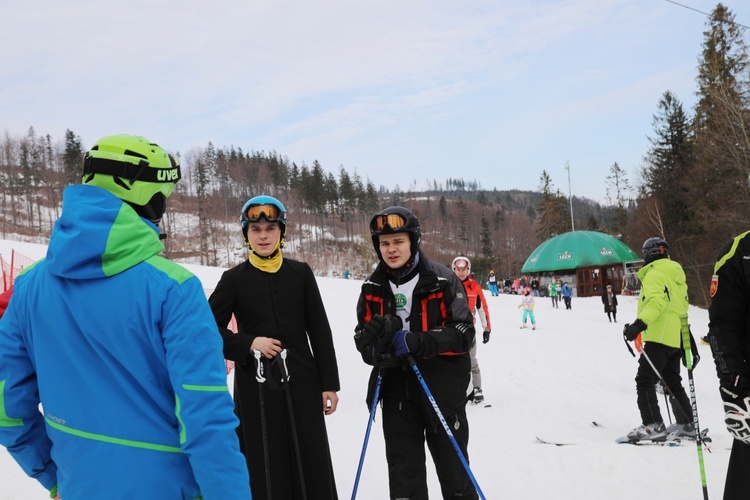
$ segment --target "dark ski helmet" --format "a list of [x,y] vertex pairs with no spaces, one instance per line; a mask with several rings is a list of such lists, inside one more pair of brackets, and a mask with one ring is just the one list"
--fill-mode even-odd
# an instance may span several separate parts
[[266,195],[261,195],[252,198],[245,203],[241,211],[240,218],[243,237],[246,243],[248,242],[247,233],[247,224],[253,222],[257,222],[263,219],[269,222],[278,222],[281,230],[280,247],[284,245],[287,223],[287,213],[283,204],[274,197]]
[[166,198],[173,192],[175,184],[181,179],[179,163],[161,147],[140,136],[124,134],[101,137],[84,156],[82,183],[89,184],[105,189],[133,207],[140,216],[158,225],[166,209]]
[[653,261],[659,259],[664,258],[669,256],[669,245],[665,239],[658,237],[651,237],[644,242],[642,248],[642,253],[645,263],[648,264]]
[[409,234],[411,242],[411,251],[412,257],[418,253],[421,236],[421,231],[419,222],[416,216],[409,210],[403,207],[397,206],[393,206],[382,210],[371,219],[370,226],[371,238],[378,257],[382,260],[382,256],[379,247],[379,236],[382,234],[393,234],[405,232]]

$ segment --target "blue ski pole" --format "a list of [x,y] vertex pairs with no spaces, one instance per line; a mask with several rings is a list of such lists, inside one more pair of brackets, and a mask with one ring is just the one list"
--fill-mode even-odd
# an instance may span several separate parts
[[409,354],[408,360],[433,408],[455,450],[475,489],[482,500],[487,500],[478,484],[462,451],[450,429],[435,400],[420,372],[413,357]]
[[358,486],[363,466],[364,459],[372,425],[374,419],[383,377],[383,368],[380,368],[378,374],[373,398],[370,410],[368,423],[359,462],[351,499],[355,500]]

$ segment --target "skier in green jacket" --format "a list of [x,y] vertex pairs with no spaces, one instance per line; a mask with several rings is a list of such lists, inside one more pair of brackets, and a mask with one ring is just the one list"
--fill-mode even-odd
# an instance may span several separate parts
[[[688,307],[686,276],[680,264],[669,258],[669,245],[663,238],[656,237],[645,240],[642,248],[645,265],[637,272],[642,284],[637,310],[637,319],[624,327],[623,334],[627,341],[634,341],[640,333],[644,344],[643,351],[647,356],[641,355],[636,378],[637,402],[643,423],[628,434],[621,440],[635,442],[647,439],[655,441],[665,440],[667,436],[686,437],[694,436],[694,429],[688,418],[691,414],[691,406],[682,383],[680,364],[682,358],[681,341],[681,317],[687,315]],[[656,388],[659,378],[655,370],[660,374],[675,397],[672,402],[676,423],[666,429],[659,409]],[[698,362],[697,350],[693,348],[693,364]],[[655,367],[650,366],[649,359]]]

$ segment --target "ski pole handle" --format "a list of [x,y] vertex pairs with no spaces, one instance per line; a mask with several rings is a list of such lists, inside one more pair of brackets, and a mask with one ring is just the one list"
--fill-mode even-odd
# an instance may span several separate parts
[[253,349],[253,354],[255,359],[256,371],[256,379],[258,383],[263,383],[267,380],[264,376],[263,367],[263,360],[261,351],[257,349]]

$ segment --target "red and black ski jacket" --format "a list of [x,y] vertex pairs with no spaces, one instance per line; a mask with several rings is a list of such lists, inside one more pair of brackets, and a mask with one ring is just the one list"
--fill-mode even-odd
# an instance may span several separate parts
[[[420,252],[417,270],[419,277],[413,295],[410,323],[411,331],[430,336],[430,344],[436,347],[435,352],[428,357],[416,359],[417,365],[426,383],[442,411],[449,414],[466,403],[466,391],[470,378],[470,360],[468,351],[474,340],[475,334],[472,314],[469,309],[463,285],[453,272],[446,267],[430,261]],[[355,332],[360,333],[364,325],[375,315],[396,314],[396,303],[388,280],[385,265],[381,262],[373,273],[363,284],[357,307],[358,322]],[[413,371],[404,360],[395,366],[386,367],[381,388],[381,396],[401,400],[410,400],[428,402]],[[373,357],[371,348],[365,347],[360,352],[364,361],[374,367],[370,379],[367,404],[371,405],[379,364]]]

